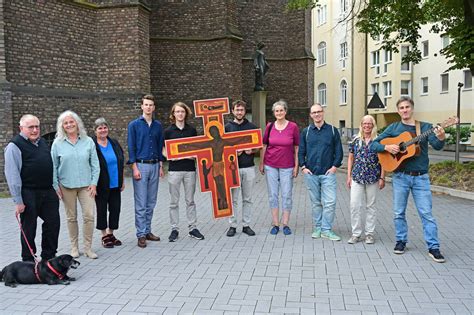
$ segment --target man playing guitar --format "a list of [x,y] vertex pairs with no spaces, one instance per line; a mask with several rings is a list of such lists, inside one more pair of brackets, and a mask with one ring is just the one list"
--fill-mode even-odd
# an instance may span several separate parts
[[439,126],[433,128],[431,124],[424,122],[419,122],[419,127],[416,126],[418,122],[414,118],[414,103],[412,99],[408,97],[402,97],[396,104],[398,113],[402,121],[393,123],[387,127],[385,131],[374,140],[372,144],[371,149],[377,152],[381,152],[386,151],[391,154],[396,156],[400,151],[400,144],[381,144],[381,141],[386,138],[395,137],[406,131],[415,134],[433,129],[433,133],[419,141],[419,154],[405,160],[395,171],[392,178],[393,194],[393,202],[394,220],[396,235],[396,244],[393,253],[400,254],[404,253],[408,237],[408,227],[406,219],[406,210],[408,198],[411,191],[419,215],[422,221],[424,236],[429,251],[429,255],[434,261],[442,263],[445,260],[439,249],[438,232],[436,221],[432,214],[432,198],[428,173],[429,162],[428,153],[428,142],[435,150],[440,150],[444,147],[445,133],[443,128]]

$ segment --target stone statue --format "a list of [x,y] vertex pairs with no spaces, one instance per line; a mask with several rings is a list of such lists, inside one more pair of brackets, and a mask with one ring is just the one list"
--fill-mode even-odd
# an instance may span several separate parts
[[254,60],[255,80],[255,84],[254,91],[263,91],[265,90],[264,85],[264,78],[269,68],[269,66],[265,58],[265,56],[262,50],[265,46],[262,42],[258,42],[256,50]]

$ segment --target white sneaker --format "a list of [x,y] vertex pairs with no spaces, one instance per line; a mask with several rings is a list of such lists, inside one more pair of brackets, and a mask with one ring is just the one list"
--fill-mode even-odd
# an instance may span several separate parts
[[375,243],[374,236],[370,234],[369,234],[367,235],[366,235],[365,239],[365,243],[368,244],[373,244]]
[[360,237],[358,236],[352,235],[348,241],[349,244],[355,244],[360,241]]

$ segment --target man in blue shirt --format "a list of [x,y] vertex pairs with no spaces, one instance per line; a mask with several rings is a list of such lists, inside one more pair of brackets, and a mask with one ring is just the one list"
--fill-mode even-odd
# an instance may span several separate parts
[[163,131],[161,123],[157,120],[153,119],[153,113],[155,109],[154,99],[153,95],[145,95],[142,99],[142,116],[130,122],[128,126],[128,141],[129,159],[128,164],[132,164],[134,194],[136,235],[138,239],[138,246],[142,248],[146,247],[146,240],[155,241],[159,241],[160,238],[151,233],[151,224],[154,208],[156,204],[159,180],[159,177],[163,177],[163,171],[162,166],[163,158],[162,153],[163,141]]
[[[428,142],[435,150],[440,150],[444,147],[445,133],[443,128],[438,126],[434,128],[434,133],[419,142],[420,154],[412,157],[404,161],[402,165],[395,171],[392,177],[394,222],[396,233],[396,244],[394,250],[394,254],[403,254],[407,243],[408,228],[406,218],[406,211],[408,196],[411,191],[416,206],[423,225],[424,237],[429,251],[429,255],[434,261],[442,263],[445,260],[439,249],[438,233],[436,221],[432,214],[432,197],[428,172],[429,163],[428,152]],[[384,145],[380,143],[381,140],[390,137],[395,137],[406,131],[416,135],[416,121],[413,116],[414,114],[414,103],[412,99],[408,97],[402,97],[396,104],[398,113],[401,118],[401,122],[397,122],[388,126],[386,130],[373,141],[371,149],[377,152],[387,151],[394,155],[401,151],[398,144]],[[420,132],[422,133],[431,129],[432,125],[424,122],[420,122]]]
[[314,229],[312,234],[312,238],[318,238],[322,237],[335,241],[340,241],[341,239],[332,229],[335,216],[336,204],[336,192],[337,188],[336,175],[337,168],[342,165],[343,151],[340,136],[338,130],[324,121],[324,110],[320,104],[314,104],[310,110],[310,116],[314,122],[301,132],[298,156],[300,166],[309,192],[312,205],[313,221]]

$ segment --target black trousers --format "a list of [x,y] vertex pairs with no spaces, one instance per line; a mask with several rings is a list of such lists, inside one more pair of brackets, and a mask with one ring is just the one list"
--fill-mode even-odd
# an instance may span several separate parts
[[[97,210],[97,219],[96,228],[99,230],[105,230],[107,227],[113,230],[117,230],[119,226],[119,220],[121,204],[121,193],[120,188],[115,188],[111,189],[102,190],[98,191],[95,198]],[[109,215],[107,222],[107,211]]]
[[[24,233],[34,253],[36,254],[35,236],[36,236],[38,216],[43,220],[42,228],[41,255],[42,259],[49,259],[55,256],[57,251],[60,227],[59,200],[56,193],[53,188],[49,189],[34,189],[22,188],[22,194],[23,202],[25,205],[25,211],[20,214],[20,219]],[[27,244],[20,232],[22,251],[22,259],[25,261],[33,259]]]

